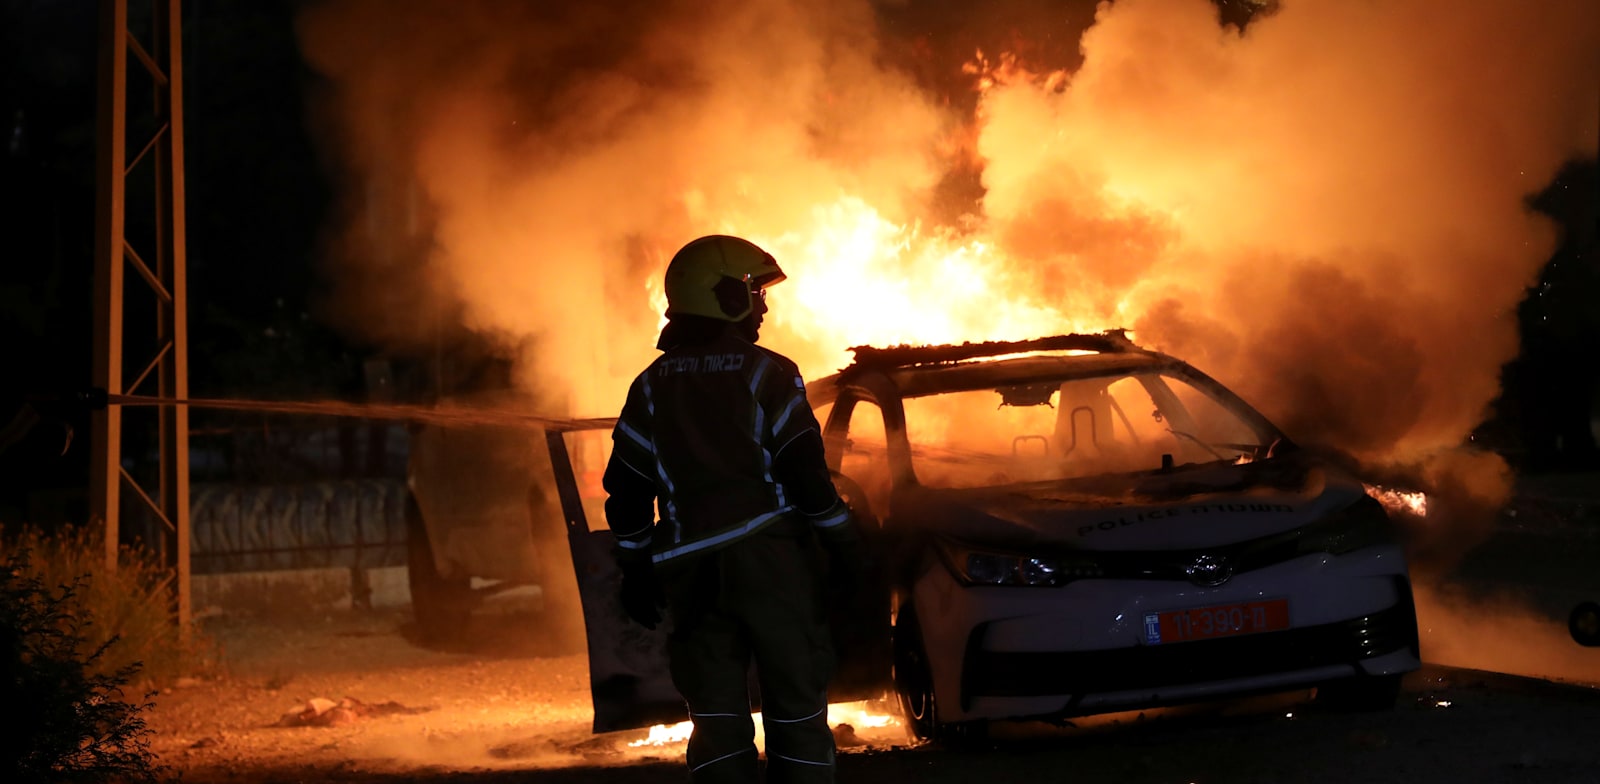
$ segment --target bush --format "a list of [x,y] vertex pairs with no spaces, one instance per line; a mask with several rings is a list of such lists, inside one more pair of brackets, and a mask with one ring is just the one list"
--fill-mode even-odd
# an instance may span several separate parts
[[82,600],[86,577],[51,587],[35,573],[27,550],[8,554],[0,581],[0,703],[5,706],[11,728],[0,736],[0,770],[10,771],[7,781],[29,784],[36,782],[154,782],[159,774],[141,713],[150,704],[125,702],[122,691],[141,668],[136,660],[105,671],[109,652],[118,646],[116,636],[90,646],[85,634],[94,628],[93,615]]
[[29,526],[4,533],[0,552],[8,561],[26,553],[27,574],[37,578],[44,586],[71,586],[74,602],[94,621],[79,628],[83,638],[77,655],[86,662],[95,651],[101,654],[92,664],[92,673],[111,676],[138,661],[137,686],[140,690],[166,686],[180,677],[207,674],[216,667],[215,648],[192,627],[188,636],[177,626],[169,609],[169,574],[148,551],[138,548],[122,547],[117,571],[107,575],[102,529],[66,527],[51,534]]

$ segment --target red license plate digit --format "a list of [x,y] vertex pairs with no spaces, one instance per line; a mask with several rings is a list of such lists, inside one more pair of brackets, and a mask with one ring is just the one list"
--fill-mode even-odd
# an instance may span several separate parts
[[1289,624],[1286,599],[1222,605],[1158,613],[1158,633],[1150,643],[1178,642],[1250,634],[1285,629]]

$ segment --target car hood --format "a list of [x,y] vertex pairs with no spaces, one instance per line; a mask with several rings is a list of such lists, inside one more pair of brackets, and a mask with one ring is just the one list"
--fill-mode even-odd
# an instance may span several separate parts
[[1279,458],[1240,465],[1220,463],[1181,467],[1164,471],[968,489],[913,488],[894,496],[894,520],[928,532],[951,537],[967,543],[1007,548],[1039,547],[1100,551],[1161,550],[1211,547],[1266,536],[1300,527],[1353,503],[1365,492],[1360,482],[1335,468],[1296,458]]

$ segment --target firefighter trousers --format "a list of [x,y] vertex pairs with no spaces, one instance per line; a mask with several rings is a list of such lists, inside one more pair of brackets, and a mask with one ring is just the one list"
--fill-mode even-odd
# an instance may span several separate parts
[[835,663],[823,601],[822,570],[811,536],[765,530],[683,565],[665,566],[661,571],[675,628],[668,647],[672,680],[688,706],[694,726],[686,754],[693,784],[756,782],[759,774],[749,684],[750,666],[754,662],[759,690],[767,759],[766,780],[773,784],[833,782],[835,746],[827,720],[827,687]]

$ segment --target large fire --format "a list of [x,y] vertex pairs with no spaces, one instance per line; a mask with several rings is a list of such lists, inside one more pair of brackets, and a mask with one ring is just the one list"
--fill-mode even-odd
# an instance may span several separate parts
[[1572,156],[1595,154],[1600,6],[1589,0],[1550,0],[1535,14],[1500,0],[1419,0],[1403,3],[1285,0],[1261,4],[1246,28],[1225,25],[1213,0],[1062,0],[1006,20],[970,3],[912,9],[860,0],[532,5],[491,0],[459,14],[452,4],[338,0],[306,7],[299,29],[309,64],[328,79],[335,154],[353,174],[349,241],[337,247],[342,326],[391,345],[437,347],[439,324],[457,325],[518,360],[520,379],[557,415],[614,413],[633,374],[653,356],[661,273],[672,251],[700,233],[739,233],[768,247],[791,275],[775,296],[764,341],[795,358],[810,378],[838,369],[852,344],[1016,339],[1121,326],[1221,378],[1302,440],[1332,441],[1364,457],[1424,457],[1459,447],[1497,392],[1499,367],[1518,350],[1514,319],[1505,318],[1555,245],[1550,223],[1527,210],[1528,199]]

